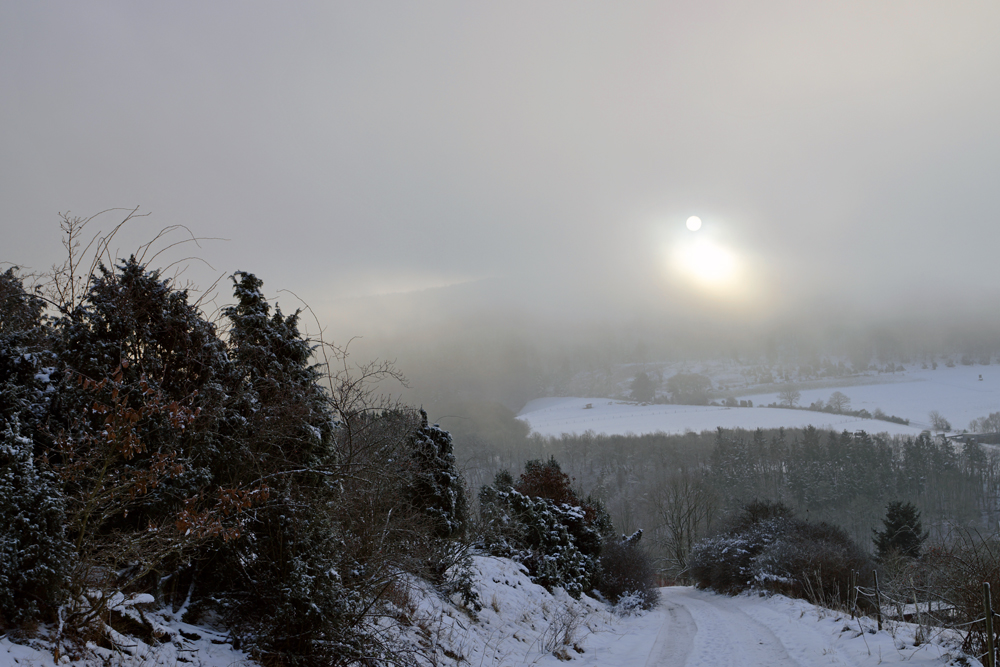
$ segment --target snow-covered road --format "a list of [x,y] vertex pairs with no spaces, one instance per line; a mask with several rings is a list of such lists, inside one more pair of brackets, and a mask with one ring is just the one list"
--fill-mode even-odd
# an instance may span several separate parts
[[590,651],[583,655],[581,662],[594,665],[620,665],[624,667],[803,667],[815,665],[853,667],[864,667],[880,664],[941,665],[949,662],[948,650],[937,643],[915,643],[915,627],[907,624],[899,624],[880,632],[873,632],[869,619],[864,619],[864,636],[858,621],[840,613],[819,609],[802,601],[777,596],[766,598],[747,596],[727,597],[689,587],[661,588],[661,603],[658,608],[627,623],[621,634],[610,636],[600,633],[589,638]]
[[796,667],[815,664],[856,665],[848,659],[840,659],[830,637],[824,636],[818,624],[792,623],[788,615],[768,614],[749,597],[731,598],[686,588],[667,588],[664,592],[660,610],[664,623],[647,662],[650,667],[662,665],[669,666],[771,665],[775,667]]
[[662,603],[665,620],[646,665],[696,666],[707,665],[765,665],[798,667],[800,663],[792,658],[785,646],[772,630],[746,613],[734,599],[706,595],[693,589],[669,589]]

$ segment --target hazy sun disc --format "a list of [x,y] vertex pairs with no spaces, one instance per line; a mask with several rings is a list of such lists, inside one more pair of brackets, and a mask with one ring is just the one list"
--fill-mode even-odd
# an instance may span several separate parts
[[688,230],[693,231],[697,231],[702,227],[702,222],[700,218],[696,216],[690,216],[686,221],[686,226]]
[[729,294],[734,295],[737,290],[740,260],[733,251],[699,235],[697,239],[675,246],[672,259],[673,268],[687,279],[700,287],[718,295]]

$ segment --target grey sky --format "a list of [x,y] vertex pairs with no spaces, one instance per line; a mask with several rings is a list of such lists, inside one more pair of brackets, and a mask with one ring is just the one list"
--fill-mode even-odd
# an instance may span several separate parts
[[708,297],[666,269],[689,215],[700,215],[710,235],[742,262],[744,291],[712,306],[735,312],[783,310],[811,300],[816,308],[856,302],[870,313],[901,305],[996,308],[1000,273],[996,252],[1000,236],[1000,6],[993,2],[795,2],[255,3],[1,2],[0,15],[0,259],[43,269],[59,257],[56,212],[92,213],[112,206],[139,206],[152,213],[136,237],[168,224],[185,224],[201,236],[229,238],[198,251],[221,273],[243,268],[261,275],[269,289],[290,288],[332,317],[338,299],[491,278],[516,281],[511,300],[575,303],[583,307],[699,307]]

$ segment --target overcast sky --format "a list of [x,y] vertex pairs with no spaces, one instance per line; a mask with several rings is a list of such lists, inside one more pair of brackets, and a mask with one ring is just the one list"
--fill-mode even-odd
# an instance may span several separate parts
[[[184,224],[200,236],[227,238],[197,251],[220,274],[242,269],[258,273],[269,290],[292,289],[329,317],[339,299],[491,279],[512,285],[509,298],[612,308],[613,303],[681,308],[707,304],[734,314],[855,303],[873,312],[904,305],[934,313],[940,304],[996,310],[1000,268],[1000,3],[892,1],[836,2],[366,2],[282,3],[226,2],[20,2],[0,1],[0,259],[41,270],[59,258],[57,214],[139,206],[151,215],[135,230],[139,238],[165,225]],[[684,228],[689,216],[702,218],[700,231]]]

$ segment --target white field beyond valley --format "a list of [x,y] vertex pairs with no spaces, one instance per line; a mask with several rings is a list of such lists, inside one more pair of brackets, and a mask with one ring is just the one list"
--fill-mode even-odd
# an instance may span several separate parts
[[643,405],[621,400],[569,397],[535,399],[526,405],[517,416],[529,424],[533,433],[546,437],[592,432],[596,434],[614,435],[713,431],[717,428],[800,428],[811,425],[825,430],[914,435],[930,427],[929,412],[937,411],[948,420],[956,432],[968,427],[970,421],[1000,410],[1000,366],[960,365],[950,368],[942,366],[935,370],[916,370],[893,374],[867,375],[822,382],[822,388],[807,388],[817,383],[802,383],[799,405],[808,405],[819,399],[826,401],[834,391],[841,391],[851,399],[851,409],[874,412],[877,407],[887,414],[911,420],[909,425],[814,411],[759,407],[780,400],[776,391],[760,393],[761,387],[749,387],[731,392],[734,397],[752,400],[756,408],[674,405]]

